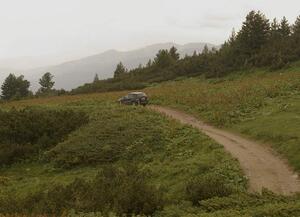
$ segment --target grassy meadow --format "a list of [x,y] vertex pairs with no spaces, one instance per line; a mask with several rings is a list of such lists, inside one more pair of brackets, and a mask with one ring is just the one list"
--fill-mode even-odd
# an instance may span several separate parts
[[[89,121],[67,135],[63,140],[32,153],[33,156],[23,154],[20,159],[12,159],[14,163],[0,165],[0,213],[54,214],[59,215],[70,210],[85,212],[93,211],[107,213],[107,210],[117,213],[138,214],[154,214],[159,215],[166,207],[183,204],[191,209],[200,209],[192,204],[200,195],[194,193],[195,183],[201,183],[205,186],[213,180],[210,191],[200,197],[206,199],[220,195],[227,195],[245,192],[247,181],[243,176],[237,161],[231,158],[229,154],[225,153],[222,147],[194,129],[180,124],[145,108],[132,106],[120,106],[115,101],[121,93],[108,93],[77,96],[69,96],[19,101],[1,105],[1,109],[9,115],[19,112],[24,113],[23,108],[28,114],[32,109],[36,111],[60,111],[70,110],[87,114]],[[93,188],[102,189],[108,188],[106,181],[112,182],[117,177],[116,183],[124,187],[118,191],[114,186],[113,192],[121,197],[114,197],[114,201],[99,200],[97,204],[90,204],[93,197],[102,198],[98,195],[91,194],[96,190],[91,190],[90,195],[78,196],[81,188],[86,192]],[[20,130],[13,125],[14,130],[23,135],[30,131],[31,125],[26,125],[26,132],[23,125]],[[130,199],[139,201],[138,207],[147,207],[142,210],[137,210],[133,207],[127,208],[131,205]],[[76,201],[71,202],[72,198],[65,198],[66,202],[61,200],[66,194],[77,195],[80,204]],[[148,202],[134,196],[140,194],[155,195],[148,198]],[[132,180],[127,173],[137,178]],[[128,201],[124,202],[124,198],[128,197]],[[190,192],[186,191],[189,185]],[[106,204],[105,207],[98,204]],[[157,199],[159,194],[159,204]],[[144,192],[145,187],[148,191]]]
[[245,72],[219,79],[211,79],[193,78],[167,82],[159,85],[148,88],[146,91],[152,99],[152,103],[158,104],[180,109],[192,114],[216,126],[228,129],[271,145],[277,151],[284,156],[297,171],[300,171],[300,118],[300,63],[296,63],[290,68],[280,71],[272,72],[261,70],[257,70],[253,72]]
[[[41,98],[4,103],[0,104],[0,110],[13,124],[7,128],[4,119],[0,121],[0,132],[14,132],[14,135],[28,135],[26,144],[21,141],[8,141],[4,134],[1,135],[0,154],[8,152],[7,145],[12,145],[19,158],[12,158],[0,166],[0,213],[6,216],[40,215],[45,216],[105,216],[138,215],[142,216],[173,217],[181,216],[192,217],[241,216],[246,217],[255,216],[259,217],[300,216],[299,195],[287,197],[276,195],[266,190],[261,194],[247,193],[247,180],[240,169],[238,162],[225,152],[223,147],[191,127],[183,125],[143,107],[117,105],[116,100],[127,92],[117,92]],[[286,157],[296,169],[300,170],[299,147],[299,107],[300,76],[295,65],[292,69],[279,72],[268,73],[262,70],[254,73],[231,76],[221,79],[205,80],[201,78],[180,79],[148,87],[145,91],[150,97],[151,103],[168,106],[184,110],[218,126],[223,127],[272,144],[275,149]],[[35,132],[40,123],[36,119],[47,121],[38,138],[32,138],[30,133]],[[64,121],[58,117],[67,114],[68,121]],[[51,114],[43,119],[35,114]],[[62,134],[52,134],[57,131]]]

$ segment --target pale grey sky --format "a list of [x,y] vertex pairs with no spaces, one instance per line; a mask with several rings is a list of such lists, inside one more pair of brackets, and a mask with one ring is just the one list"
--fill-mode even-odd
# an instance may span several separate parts
[[223,43],[228,37],[233,27],[238,29],[248,12],[253,9],[263,11],[269,18],[286,16],[292,23],[300,13],[300,0],[294,0],[204,0],[73,0],[0,0],[0,59],[27,56],[51,56],[65,60],[93,54],[109,49],[128,50],[155,43],[168,42],[173,42],[182,44],[192,42],[208,42],[216,44]]

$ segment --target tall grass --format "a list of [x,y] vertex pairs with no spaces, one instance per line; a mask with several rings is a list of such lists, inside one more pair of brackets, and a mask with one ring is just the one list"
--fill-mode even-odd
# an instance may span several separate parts
[[213,80],[191,79],[180,81],[175,81],[169,82],[153,87],[147,89],[146,91],[150,96],[153,104],[159,104],[169,106],[177,107],[200,116],[213,124],[220,126],[229,126],[239,122],[248,116],[254,113],[260,108],[265,105],[267,99],[294,94],[300,91],[300,73],[294,72],[287,73],[279,73],[269,74],[258,73],[233,79]]
[[296,170],[300,171],[300,137],[298,132],[300,132],[300,126],[298,121],[300,104],[300,68],[294,68],[277,72],[269,73],[271,72],[258,71],[254,73],[241,75],[222,79],[204,80],[200,78],[169,82],[152,87],[146,90],[152,99],[152,103],[168,106],[181,109],[217,126],[221,127],[225,127],[270,144],[281,154],[285,157]]

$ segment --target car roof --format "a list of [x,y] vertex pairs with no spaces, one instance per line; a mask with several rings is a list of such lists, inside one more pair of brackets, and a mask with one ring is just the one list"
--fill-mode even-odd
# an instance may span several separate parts
[[146,94],[142,92],[130,92],[132,93],[128,93],[131,94],[137,95],[140,94]]

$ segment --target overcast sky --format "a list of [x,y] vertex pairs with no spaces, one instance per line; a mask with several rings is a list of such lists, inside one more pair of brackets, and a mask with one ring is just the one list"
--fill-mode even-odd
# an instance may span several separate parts
[[67,58],[79,57],[104,51],[108,49],[127,50],[141,47],[155,43],[166,42],[174,42],[182,44],[192,42],[208,42],[216,44],[223,43],[228,37],[233,27],[239,28],[247,13],[253,9],[263,11],[269,18],[286,16],[292,23],[300,13],[300,0],[195,0],[0,0],[0,58],[6,58],[26,56],[55,56],[62,59]]

